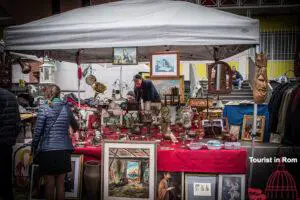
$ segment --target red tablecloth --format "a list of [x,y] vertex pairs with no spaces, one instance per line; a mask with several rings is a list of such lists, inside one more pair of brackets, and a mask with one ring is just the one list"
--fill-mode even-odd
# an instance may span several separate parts
[[[214,173],[222,173],[247,174],[247,152],[245,149],[235,150],[227,150],[223,149],[219,150],[210,150],[206,149],[200,150],[192,150],[184,149],[180,148],[180,145],[173,145],[169,143],[159,143],[157,150],[157,171],[184,172],[191,172]],[[85,157],[84,160],[101,160],[101,147],[87,147],[85,148],[76,148],[75,153],[78,154],[84,154]]]

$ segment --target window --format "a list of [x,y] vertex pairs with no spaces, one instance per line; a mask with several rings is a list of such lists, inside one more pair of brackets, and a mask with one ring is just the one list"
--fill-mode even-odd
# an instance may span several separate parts
[[293,60],[295,55],[296,41],[296,31],[294,30],[278,30],[274,31],[270,31],[262,32],[260,34],[260,45],[261,49],[268,57],[268,59],[273,60]]

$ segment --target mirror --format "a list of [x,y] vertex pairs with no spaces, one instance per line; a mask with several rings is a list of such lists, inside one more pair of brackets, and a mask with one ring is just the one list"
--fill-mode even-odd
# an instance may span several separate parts
[[231,92],[232,88],[232,72],[230,66],[225,62],[221,61],[217,61],[217,62],[210,64],[208,64],[208,93],[217,94],[227,94]]

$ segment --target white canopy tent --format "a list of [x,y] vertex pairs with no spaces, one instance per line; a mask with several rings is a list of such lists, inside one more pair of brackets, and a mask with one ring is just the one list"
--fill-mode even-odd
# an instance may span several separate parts
[[124,0],[105,4],[80,8],[32,22],[21,25],[8,27],[4,33],[4,38],[7,50],[43,56],[45,50],[50,57],[63,61],[75,62],[76,52],[80,49],[84,49],[81,61],[84,63],[89,63],[112,62],[112,48],[134,46],[138,47],[138,61],[147,61],[152,52],[171,50],[177,50],[180,52],[181,60],[213,60],[213,48],[218,46],[219,58],[221,59],[234,55],[254,45],[259,43],[259,21],[245,17],[224,12],[219,10],[181,1],[159,0]]
[[[174,50],[179,51],[181,60],[189,61],[194,60],[214,60],[214,47],[218,48],[218,58],[223,59],[232,56],[253,46],[259,44],[259,21],[245,17],[236,15],[218,10],[182,1],[158,0],[124,0],[121,1],[76,9],[22,25],[8,27],[4,32],[4,39],[6,46],[6,50],[29,54],[33,54],[39,57],[44,56],[46,51],[47,55],[55,59],[62,61],[76,62],[76,54],[79,50],[83,49],[81,56],[81,63],[111,63],[113,58],[112,53],[112,47],[126,47],[133,46],[138,47],[138,61],[148,61],[152,53],[159,51]],[[256,133],[256,126],[257,106],[255,103],[254,108],[253,127],[253,132]],[[251,163],[249,181],[251,186],[252,167]],[[254,154],[254,139],[252,139],[252,157]]]

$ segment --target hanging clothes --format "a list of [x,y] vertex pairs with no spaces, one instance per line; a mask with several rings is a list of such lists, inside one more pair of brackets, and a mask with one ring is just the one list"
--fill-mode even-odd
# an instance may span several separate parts
[[271,133],[275,133],[277,132],[277,128],[279,111],[283,97],[284,92],[290,87],[293,85],[290,83],[285,83],[278,85],[275,89],[274,87],[273,93],[268,105],[268,109],[270,114],[270,131]]
[[285,127],[286,117],[288,106],[290,102],[291,96],[293,91],[297,86],[298,85],[293,85],[295,86],[292,86],[286,90],[285,90],[281,104],[278,115],[278,122],[277,129],[277,133],[280,134],[281,138],[284,138],[285,131]]
[[285,122],[285,132],[283,142],[286,144],[296,145],[300,145],[300,85],[298,85],[292,92],[287,111]]

